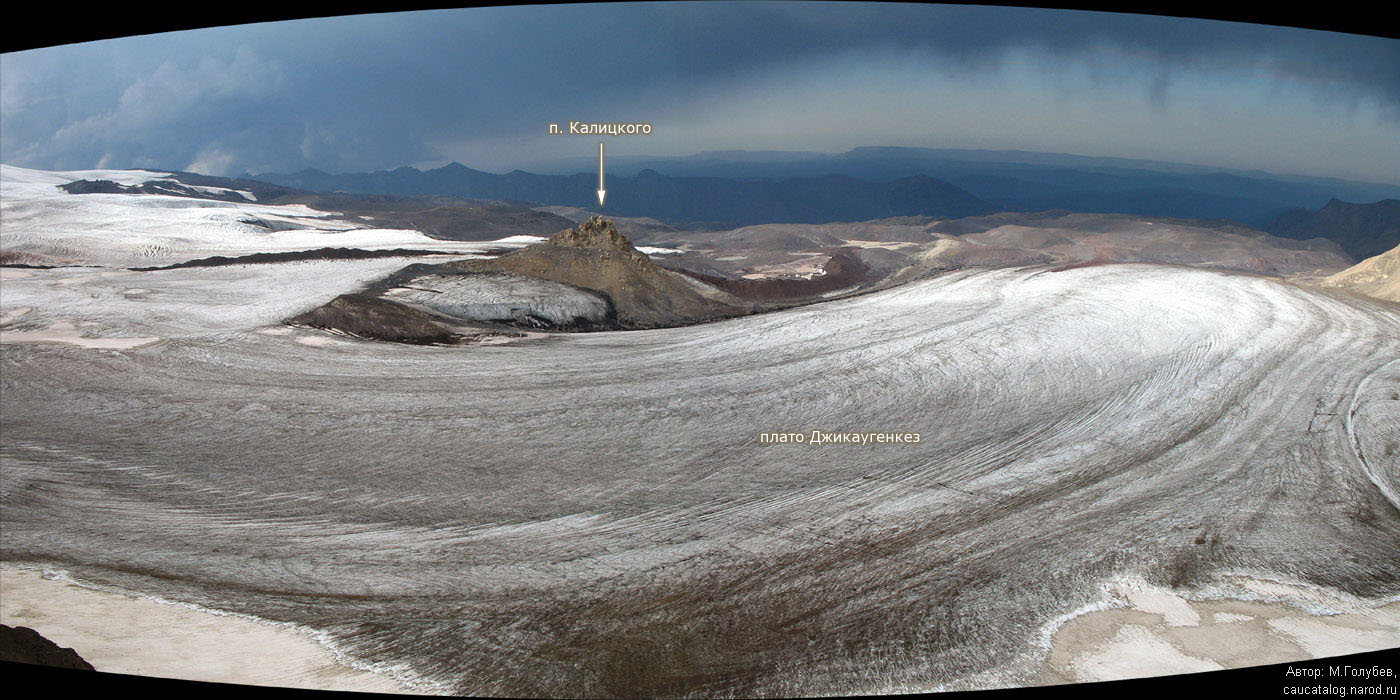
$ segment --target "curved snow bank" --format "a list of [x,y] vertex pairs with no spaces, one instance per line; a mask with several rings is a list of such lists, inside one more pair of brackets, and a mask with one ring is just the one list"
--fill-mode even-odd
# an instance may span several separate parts
[[1357,459],[1362,469],[1391,504],[1400,510],[1400,358],[1370,373],[1357,385],[1350,400],[1344,404],[1346,429]]

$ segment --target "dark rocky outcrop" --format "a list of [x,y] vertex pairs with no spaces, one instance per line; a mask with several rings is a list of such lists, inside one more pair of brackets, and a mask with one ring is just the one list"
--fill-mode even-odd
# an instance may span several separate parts
[[[287,320],[289,324],[309,326],[365,338],[419,344],[447,344],[461,342],[472,334],[511,333],[510,327],[564,331],[629,330],[689,325],[752,313],[754,306],[724,291],[655,264],[608,221],[595,216],[576,227],[561,231],[546,241],[492,258],[410,265],[359,292],[342,295],[327,304]],[[507,276],[540,280],[539,290],[528,291],[530,297],[515,300],[522,308],[576,305],[581,293],[601,302],[606,312],[586,318],[547,318],[541,314],[521,314],[511,318],[466,317],[472,313],[457,310],[513,303],[496,298],[476,298],[477,291],[491,285],[455,285],[442,282],[465,276],[478,276],[482,282]],[[429,304],[413,303],[402,296],[404,289],[448,296]]]
[[1355,259],[1360,260],[1375,256],[1390,250],[1400,244],[1400,200],[1389,199],[1367,204],[1355,204],[1332,199],[1321,210],[1292,209],[1263,227],[1276,236],[1293,239],[1325,238],[1335,242]]
[[423,345],[452,344],[463,339],[463,334],[456,332],[424,311],[378,298],[370,294],[354,293],[342,295],[323,305],[287,320],[292,324],[339,332],[362,338]]
[[[420,344],[460,343],[466,334],[521,328],[556,331],[636,330],[692,325],[815,301],[830,293],[865,285],[880,276],[861,259],[861,251],[851,248],[831,249],[822,274],[807,278],[743,279],[712,273],[718,271],[663,267],[636,249],[611,221],[595,216],[572,228],[558,232],[544,242],[488,258],[410,265],[355,293],[343,295],[318,308],[287,320],[290,324],[311,326],[365,338]],[[503,313],[503,309],[519,310],[514,314]]]
[[551,281],[594,292],[609,300],[616,314],[616,327],[620,329],[639,329],[686,325],[742,315],[751,310],[745,303],[724,292],[657,265],[640,252],[604,218],[595,216],[576,227],[557,233],[545,242],[510,252],[493,259],[467,260],[429,267],[436,273],[513,273]]
[[108,194],[112,193],[133,194],[153,194],[244,203],[253,200],[235,191],[213,191],[196,189],[171,179],[160,179],[133,185],[123,185],[111,180],[80,180],[60,185],[62,189],[72,194]]
[[0,660],[78,670],[95,670],[93,666],[72,649],[62,647],[46,638],[33,629],[25,627],[16,627],[0,624]]

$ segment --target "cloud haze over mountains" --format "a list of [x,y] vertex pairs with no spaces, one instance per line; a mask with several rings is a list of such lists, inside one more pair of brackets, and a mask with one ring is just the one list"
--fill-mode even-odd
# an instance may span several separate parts
[[335,172],[454,161],[495,172],[590,151],[587,138],[545,135],[546,122],[646,121],[656,125],[652,136],[609,139],[613,154],[679,154],[718,149],[838,151],[865,145],[1016,149],[1146,158],[1397,183],[1400,158],[1400,42],[1389,39],[1212,21],[1035,9],[955,6],[735,2],[504,7],[373,15],[261,24],[144,36],[7,54],[1,58],[0,145],[5,163],[42,168],[175,167],[210,174],[318,169]]

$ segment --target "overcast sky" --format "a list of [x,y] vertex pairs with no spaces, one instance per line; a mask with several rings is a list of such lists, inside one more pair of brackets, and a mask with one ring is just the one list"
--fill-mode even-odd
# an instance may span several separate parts
[[675,155],[722,149],[837,151],[868,145],[1014,149],[1141,158],[1400,183],[1400,41],[1260,25],[1056,10],[900,4],[726,2],[528,6],[386,14],[259,24],[142,36],[0,55],[0,161],[45,169],[157,167],[224,175],[317,168],[333,172],[458,162],[499,173],[537,161],[594,153],[597,138],[546,135],[546,123],[579,120],[651,122],[653,135],[606,138],[611,154]]

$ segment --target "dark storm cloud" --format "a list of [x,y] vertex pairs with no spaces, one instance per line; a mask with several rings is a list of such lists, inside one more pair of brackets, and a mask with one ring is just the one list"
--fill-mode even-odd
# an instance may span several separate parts
[[[1125,56],[1146,67],[1126,81],[1164,105],[1180,74],[1255,74],[1304,89],[1330,104],[1376,103],[1387,121],[1400,123],[1400,41],[1301,30],[1182,19],[1047,10],[892,4],[727,2],[532,6],[360,16],[233,27],[141,37],[4,55],[2,147],[5,161],[38,167],[138,166],[195,167],[217,172],[315,167],[336,170],[388,167],[442,157],[442,143],[480,143],[540,133],[544,122],[566,119],[634,119],[686,110],[697,93],[714,94],[758,71],[806,73],[837,57],[878,60],[912,56],[933,60],[948,74],[996,75],[1009,52],[1033,50],[1053,61],[1105,62],[1104,55]],[[766,146],[735,135],[734,143],[758,150]]]

